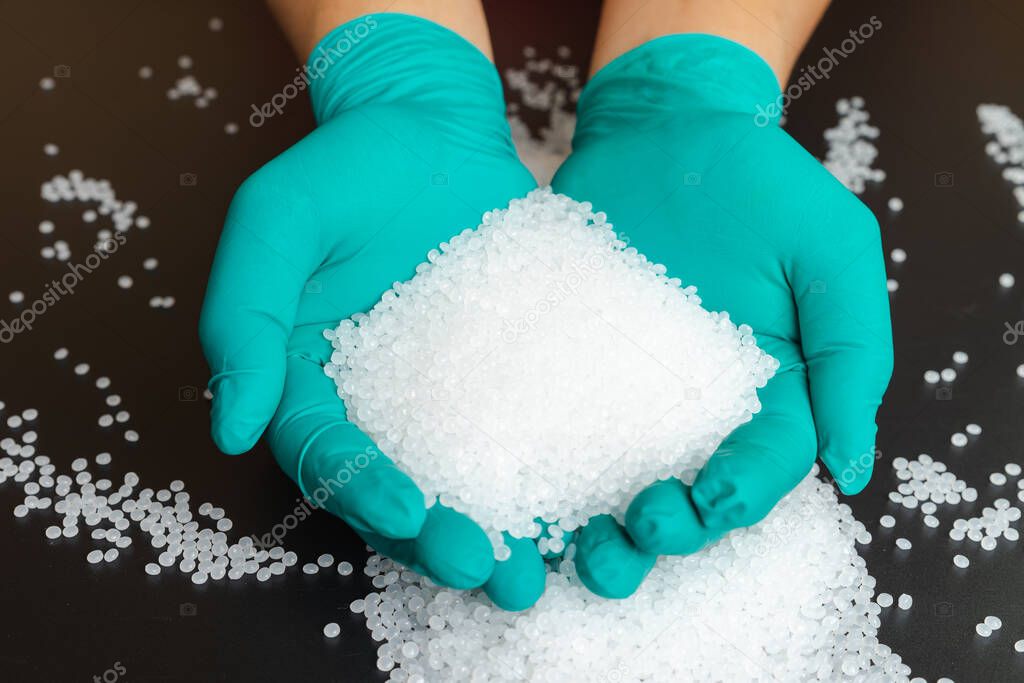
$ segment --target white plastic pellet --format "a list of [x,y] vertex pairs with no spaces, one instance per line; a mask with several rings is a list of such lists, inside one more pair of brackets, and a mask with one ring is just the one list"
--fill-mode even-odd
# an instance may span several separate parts
[[343,576],[347,576],[353,573],[353,565],[347,561],[343,561],[338,564],[337,569],[338,574]]
[[957,376],[957,372],[951,368],[945,368],[940,372],[940,376],[943,382],[951,382],[955,380]]
[[901,537],[896,539],[895,543],[897,547],[902,550],[907,550],[911,549],[912,545],[910,541],[905,538]]
[[138,75],[141,79],[150,79],[153,75],[153,69],[149,66],[143,66],[139,68]]
[[891,197],[888,201],[888,207],[890,211],[895,212],[900,212],[904,208],[904,204],[902,199],[898,197]]
[[956,567],[960,568],[964,568],[968,567],[970,563],[969,559],[965,556],[961,554],[956,554],[953,558],[953,563]]
[[883,515],[879,521],[881,526],[885,528],[893,528],[895,525],[895,518],[890,515]]
[[1001,619],[995,616],[985,616],[984,624],[994,631],[999,630],[1002,625]]
[[104,560],[104,555],[103,551],[97,549],[89,552],[86,557],[87,561],[91,564],[96,564]]
[[319,566],[325,568],[330,567],[334,562],[334,557],[329,553],[324,553],[319,556],[316,561]]
[[902,610],[907,610],[911,608],[913,601],[911,596],[905,593],[904,593],[899,596],[898,601],[898,607]]
[[960,350],[956,350],[952,355],[952,359],[954,363],[961,365],[968,363],[969,357],[966,352]]
[[950,440],[953,446],[959,447],[963,447],[967,445],[968,439],[966,435],[960,432],[956,432],[951,436]]
[[924,381],[930,384],[937,384],[940,380],[940,373],[934,370],[927,370],[924,374]]
[[998,280],[1001,287],[1006,288],[1012,288],[1015,283],[1015,276],[1009,272],[1000,274]]
[[901,248],[895,248],[890,252],[890,256],[891,260],[895,263],[901,263],[905,262],[907,258],[907,254],[905,250]]
[[892,595],[888,593],[882,592],[877,595],[876,601],[879,606],[883,608],[888,608],[893,604],[894,600]]
[[974,423],[970,423],[966,425],[965,430],[969,435],[976,436],[982,434],[982,428],[978,424]]
[[127,289],[131,288],[133,284],[133,278],[127,275],[120,275],[117,279],[117,285],[122,289]]
[[10,302],[16,304],[21,304],[24,300],[25,296],[23,292],[19,290],[14,290],[9,293],[8,297]]
[[143,262],[143,268],[148,271],[151,271],[156,269],[158,265],[158,260],[153,257],[147,257]]
[[319,573],[319,565],[315,563],[306,563],[301,567],[304,574],[311,575]]
[[323,628],[323,633],[325,637],[330,638],[334,638],[340,635],[341,630],[339,624],[332,622],[327,624]]

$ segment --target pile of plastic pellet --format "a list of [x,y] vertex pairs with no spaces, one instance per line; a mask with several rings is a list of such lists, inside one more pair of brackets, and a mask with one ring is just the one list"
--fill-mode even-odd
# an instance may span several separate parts
[[933,516],[939,504],[958,505],[961,501],[970,502],[977,500],[978,494],[977,490],[947,470],[946,464],[935,460],[928,454],[920,454],[916,459],[910,461],[902,457],[896,457],[892,464],[901,483],[888,495],[891,501],[908,509],[919,509],[926,519]]
[[368,314],[358,314],[325,333],[335,349],[324,371],[336,381],[350,418],[433,498],[470,516],[492,535],[499,559],[503,550],[500,530],[519,537],[540,535],[539,517],[572,531],[595,514],[621,514],[635,493],[659,478],[691,476],[727,434],[761,408],[755,390],[765,385],[779,363],[758,348],[750,328],[702,308],[694,287],[687,287],[618,239],[609,223],[589,206],[543,188],[486,215],[477,230],[466,230],[430,253],[411,281],[394,284]]
[[993,104],[982,104],[977,107],[977,114],[983,132],[994,137],[985,146],[986,154],[1003,166],[1002,176],[1014,185],[1013,195],[1021,209],[1017,214],[1018,221],[1024,223],[1024,122],[1006,106]]
[[[853,193],[860,194],[865,190],[867,182],[880,182],[886,178],[885,171],[871,167],[878,154],[878,149],[872,141],[879,137],[879,129],[867,123],[870,117],[864,106],[864,99],[857,96],[848,99],[844,98],[837,101],[836,110],[840,117],[838,124],[834,127],[826,130],[824,135],[827,145],[827,150],[823,165]],[[897,210],[902,209],[902,202]]]
[[[573,546],[556,571],[548,575],[546,593],[533,608],[517,614],[496,609],[482,593],[445,590],[379,556],[372,556],[365,570],[380,590],[352,603],[352,612],[362,613],[373,638],[379,642],[377,666],[395,681],[609,681],[743,680],[748,681],[843,680],[907,681],[911,671],[888,647],[877,642],[881,606],[871,600],[875,583],[855,549],[854,538],[865,533],[846,505],[839,504],[832,488],[811,475],[756,526],[736,531],[694,556],[661,558],[636,594],[624,600],[605,600],[590,593],[579,582],[572,559]],[[910,595],[900,596],[899,608],[910,609]]]
[[[88,537],[98,545],[85,552],[84,559],[89,564],[117,562],[121,551],[139,540],[151,546],[158,555],[142,569],[154,577],[171,570],[182,573],[197,585],[226,578],[232,582],[248,577],[261,583],[297,564],[298,556],[278,545],[260,549],[251,537],[228,538],[234,524],[222,508],[204,502],[194,510],[183,480],[174,480],[165,488],[142,487],[140,476],[131,470],[114,478],[114,459],[110,452],[100,452],[90,461],[82,456],[74,459],[67,470],[59,473],[56,463],[37,450],[38,434],[33,427],[41,413],[32,407],[19,412],[9,412],[4,422],[8,432],[0,441],[0,485],[10,482],[18,485],[25,497],[13,509],[14,516],[22,519],[32,514],[51,516],[52,523],[44,527],[43,535],[50,541],[74,538],[88,529]],[[337,574],[343,577],[352,574],[351,562],[337,564]],[[335,558],[325,553],[318,558],[318,567],[332,567]],[[99,390],[110,388],[109,378],[98,377],[95,383]],[[121,397],[107,393],[106,405],[118,405]],[[58,361],[70,357],[63,347],[53,354]],[[130,430],[124,435],[127,441],[137,440],[137,434]],[[88,364],[80,363],[75,368],[85,368],[79,375],[88,374]],[[0,401],[0,412],[7,407]]]

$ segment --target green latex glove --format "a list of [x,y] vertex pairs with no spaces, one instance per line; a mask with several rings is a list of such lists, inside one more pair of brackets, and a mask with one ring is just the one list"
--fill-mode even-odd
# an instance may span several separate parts
[[636,496],[626,514],[626,532],[607,522],[585,526],[577,543],[589,553],[579,567],[581,578],[594,592],[614,598],[633,592],[658,554],[689,554],[734,528],[759,522],[809,471],[817,454],[846,494],[858,493],[869,480],[874,459],[875,415],[890,376],[893,361],[889,309],[878,226],[871,212],[765,113],[781,93],[772,70],[757,55],[736,43],[710,35],[684,34],[655,39],[618,58],[595,75],[580,96],[573,152],[552,181],[554,189],[602,210],[630,245],[668,268],[668,273],[698,287],[706,309],[728,311],[734,321],[752,325],[760,346],[782,363],[778,373],[759,394],[763,410],[726,439],[690,487],[674,479],[656,483]]
[[310,84],[318,128],[244,181],[232,202],[214,262],[201,318],[201,339],[213,376],[212,436],[221,450],[232,455],[249,450],[265,431],[278,462],[309,498],[344,520],[374,548],[445,586],[463,589],[483,586],[497,606],[518,610],[533,604],[544,589],[544,564],[533,541],[510,541],[511,559],[497,563],[485,533],[466,516],[437,504],[426,510],[423,492],[347,418],[335,386],[321,369],[332,351],[322,332],[355,312],[368,310],[395,281],[409,279],[430,250],[466,227],[476,227],[483,213],[526,194],[536,184],[515,153],[506,119],[500,79],[489,59],[457,34],[430,22],[406,15],[380,14],[353,20],[330,33],[310,55],[310,71],[327,70]]

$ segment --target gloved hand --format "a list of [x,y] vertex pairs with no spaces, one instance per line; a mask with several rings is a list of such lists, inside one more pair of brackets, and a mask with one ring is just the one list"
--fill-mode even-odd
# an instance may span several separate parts
[[781,368],[759,395],[763,408],[751,421],[731,433],[689,487],[678,480],[659,481],[640,493],[628,508],[624,530],[609,518],[594,520],[582,530],[577,544],[587,551],[577,567],[588,588],[607,597],[625,597],[637,587],[658,554],[689,554],[734,528],[756,523],[808,473],[817,454],[829,469],[842,492],[854,495],[868,483],[874,458],[875,414],[890,377],[893,359],[888,300],[878,226],[872,213],[781,128],[763,112],[776,110],[779,87],[770,67],[749,49],[709,34],[684,34],[655,39],[623,55],[596,74],[581,94],[572,154],[554,177],[553,189],[601,209],[631,246],[667,267],[669,274],[697,287],[707,309],[728,311],[735,322],[751,324],[760,346],[780,361]]
[[310,88],[318,127],[304,139],[258,170],[241,185],[231,204],[213,266],[200,322],[201,341],[212,372],[212,436],[221,450],[234,455],[249,450],[265,431],[278,462],[309,498],[344,520],[372,547],[445,586],[462,589],[483,586],[497,606],[519,610],[532,604],[544,590],[544,564],[533,541],[506,539],[512,558],[496,564],[490,540],[470,518],[438,504],[426,510],[423,492],[345,416],[345,408],[322,367],[332,350],[322,333],[353,313],[369,309],[395,281],[409,279],[430,250],[466,227],[476,227],[483,213],[526,194],[536,184],[516,155],[506,120],[500,79],[490,61],[466,40],[436,24],[406,15],[382,14],[359,18],[328,33],[308,61],[314,75]]

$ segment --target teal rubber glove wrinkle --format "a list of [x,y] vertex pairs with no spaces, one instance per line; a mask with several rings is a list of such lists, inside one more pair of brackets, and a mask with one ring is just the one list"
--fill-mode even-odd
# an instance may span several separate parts
[[423,492],[347,418],[334,384],[321,370],[332,349],[321,334],[344,318],[371,307],[394,282],[410,278],[429,250],[463,229],[477,226],[482,214],[526,194],[536,183],[517,157],[510,137],[499,76],[485,56],[457,34],[425,20],[401,14],[378,14],[359,18],[329,33],[310,56],[311,95],[318,128],[242,183],[233,199],[213,265],[200,323],[201,341],[212,372],[212,435],[220,449],[233,455],[249,450],[264,432],[281,467],[296,480],[305,495],[345,521],[374,548],[442,584],[456,588],[483,587],[497,605],[518,610],[536,602],[544,588],[544,564],[533,541],[515,542],[511,559],[495,564],[491,543],[477,525],[463,515],[437,504],[426,510]]
[[[759,345],[782,363],[777,374],[759,394],[762,411],[728,436],[689,488],[680,482],[657,482],[636,497],[626,515],[629,544],[604,525],[598,536],[625,567],[643,566],[644,553],[689,553],[736,527],[756,523],[807,474],[818,455],[845,494],[860,492],[870,478],[874,457],[875,415],[891,373],[893,359],[889,307],[878,225],[872,213],[764,112],[779,96],[779,87],[769,66],[746,47],[712,35],[684,34],[655,39],[619,57],[597,73],[581,93],[572,154],[554,177],[553,188],[604,211],[624,240],[688,284],[696,285],[707,309],[729,312],[733,320],[753,326]],[[597,565],[591,557],[580,569],[581,579],[596,593],[626,595],[640,583],[635,577],[624,579],[614,558]],[[603,590],[610,580],[616,590]]]

